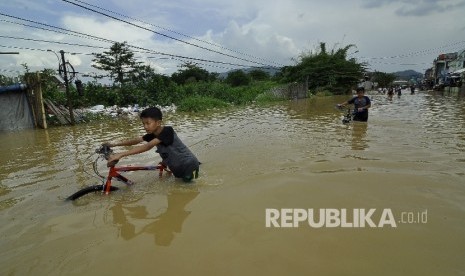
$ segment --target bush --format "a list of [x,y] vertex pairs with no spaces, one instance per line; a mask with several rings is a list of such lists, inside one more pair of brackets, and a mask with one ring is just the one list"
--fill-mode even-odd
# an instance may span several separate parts
[[214,98],[206,96],[202,96],[194,95],[196,96],[191,96],[186,98],[181,101],[178,107],[180,111],[190,112],[194,112],[205,111],[216,108],[221,108],[229,106],[229,104],[221,100]]
[[[139,104],[140,106],[169,105],[174,104],[184,111],[192,111],[196,112],[213,108],[218,108],[233,105],[241,105],[250,103],[256,100],[258,96],[278,85],[275,81],[254,81],[246,86],[240,86],[234,87],[225,82],[217,81],[210,82],[200,81],[183,85],[179,85],[174,82],[168,77],[158,75],[146,81],[137,83],[126,83],[120,86],[106,86],[95,82],[89,82],[84,85],[84,94],[79,97],[73,84],[70,89],[74,107],[86,107],[101,104],[107,106],[111,106],[115,105],[124,106]],[[65,105],[67,104],[66,94],[58,90],[52,85],[51,87],[56,89],[49,89],[46,97],[57,103]],[[264,101],[272,100],[269,96],[262,95],[259,100]]]
[[282,99],[279,98],[275,96],[271,93],[267,92],[260,94],[255,99],[258,104],[270,103],[271,102],[281,101]]
[[227,77],[225,81],[234,87],[241,86],[249,85],[251,81],[251,77],[247,74],[245,73],[241,70],[235,70],[237,71],[230,72]]

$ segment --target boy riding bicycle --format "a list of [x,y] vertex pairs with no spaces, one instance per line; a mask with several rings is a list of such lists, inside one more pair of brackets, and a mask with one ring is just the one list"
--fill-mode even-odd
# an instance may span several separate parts
[[156,152],[159,153],[162,160],[162,164],[168,167],[175,177],[182,178],[185,182],[189,182],[198,177],[199,167],[199,162],[197,158],[179,138],[174,130],[171,126],[162,126],[162,113],[158,107],[151,107],[141,111],[140,117],[144,128],[148,134],[136,138],[118,142],[108,142],[104,144],[111,147],[122,146],[130,146],[138,144],[144,141],[147,143],[134,147],[129,150],[119,153],[110,155],[107,165],[112,166],[120,159],[126,156],[137,154],[147,151],[155,147],[157,148]]

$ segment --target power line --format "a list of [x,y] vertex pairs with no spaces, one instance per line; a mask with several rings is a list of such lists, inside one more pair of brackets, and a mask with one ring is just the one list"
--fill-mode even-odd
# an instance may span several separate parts
[[[12,46],[0,45],[0,47],[8,48],[13,49],[27,50],[36,51],[49,52],[49,49],[42,49],[26,47]],[[93,55],[91,54],[81,53],[77,53],[73,52],[69,54],[76,55]],[[48,41],[43,41],[46,42]],[[2,37],[1,35],[0,37]],[[20,39],[19,37],[18,39]]]
[[[202,59],[195,59],[188,57],[172,55],[167,59],[174,60],[184,62],[187,60],[194,60],[199,62],[198,64],[203,64],[201,65],[217,68],[227,69],[232,70],[236,69],[236,68],[207,64],[208,63],[219,63],[225,65],[231,65],[249,67],[244,65],[222,62],[213,61]],[[47,52],[50,50],[27,47],[9,46],[4,45],[0,45],[2,47],[12,49],[26,50]],[[419,63],[413,64],[397,63],[393,63],[372,61],[371,63],[391,65],[410,66],[430,64],[431,63]],[[92,75],[101,76],[107,76],[91,72],[86,72],[81,74],[82,76],[92,77]],[[90,53],[85,53],[73,52],[69,54],[76,55],[94,55]],[[25,40],[31,40],[26,38],[17,38],[4,36],[0,36],[1,37],[11,38]],[[344,75],[346,73],[339,71],[333,71],[334,74]],[[41,42],[58,43],[54,41],[38,40]],[[154,57],[149,56],[144,58],[148,59],[154,59],[159,57]],[[15,72],[19,72],[21,71],[4,70],[0,70],[0,71]],[[87,45],[88,47],[92,47],[94,48],[99,46]],[[201,62],[208,62],[206,63],[199,63]],[[262,68],[261,66],[256,68]],[[105,48],[104,46],[100,48]],[[147,53],[146,51],[142,53]]]
[[62,45],[75,46],[83,47],[96,48],[107,49],[107,47],[91,45],[82,44],[74,43],[62,42],[46,40],[38,39],[27,38],[19,37],[8,36],[0,35],[0,37],[5,38],[20,40],[32,41],[37,42],[42,42],[58,44]]
[[[25,50],[36,51],[48,52],[51,50],[40,49],[36,48],[24,47],[12,46],[0,45],[0,47],[8,48],[13,49]],[[100,76],[102,74],[98,74],[94,72],[83,72],[85,73],[81,73],[81,75],[89,75],[91,74],[98,75]],[[23,71],[8,70],[4,69],[0,69],[0,71],[13,72],[21,72]],[[76,55],[91,55],[93,54],[79,53],[73,53],[75,52],[69,54]],[[101,76],[106,76],[107,75],[103,75]]]
[[[204,63],[197,62],[194,64],[200,64],[209,67],[225,69],[233,70],[238,68],[221,66],[215,65]],[[180,61],[182,62],[186,62],[186,60],[181,59],[172,57],[168,59]],[[147,59],[155,58],[157,57],[147,57]],[[228,64],[226,63],[225,63],[226,65]],[[199,61],[201,61],[200,59]]]
[[[166,54],[164,55],[169,55],[171,60],[176,60],[185,62],[185,60],[193,60],[201,62],[216,63],[226,65],[238,66],[245,67],[251,67],[244,65],[231,63],[214,61],[203,59],[197,59],[176,55],[172,55]],[[3,47],[15,49],[21,49],[47,52],[48,50],[33,48],[28,47],[24,47],[10,46],[0,45],[0,47]],[[24,40],[29,40],[41,42],[52,43],[60,43],[53,41],[41,40],[25,38],[2,36],[0,34],[0,38],[1,37]],[[210,64],[200,63],[206,66],[217,68],[228,69],[236,69],[231,67],[218,66]],[[76,55],[94,55],[87,53],[79,53],[73,52],[69,54]],[[92,48],[95,48],[99,46],[88,45],[76,44],[76,46],[84,46]],[[145,57],[148,59],[156,57]],[[73,45],[72,43],[66,43],[69,45]],[[256,67],[261,69],[263,67]],[[103,47],[99,47],[102,48],[107,48]]]
[[[90,39],[102,42],[112,43],[116,43],[116,41],[111,40],[62,28],[42,23],[27,19],[5,14],[0,12],[0,15],[40,25],[48,27],[54,29],[50,29],[12,21],[2,19],[1,21],[13,24],[23,25],[24,26],[67,35]],[[435,51],[439,49],[460,45],[465,42],[465,41],[460,41],[458,42],[452,43],[435,48],[431,49],[414,52],[407,54],[400,55],[387,57],[362,57],[359,59],[384,60],[389,59],[404,58],[422,54],[427,54],[428,52]],[[145,51],[140,53],[152,53],[171,57],[175,57],[192,60],[205,62],[214,63],[244,67],[254,67],[256,66],[250,66],[239,64],[216,61],[182,56],[164,53],[144,48],[131,45],[128,45],[129,47],[139,49]],[[80,44],[66,43],[61,43],[67,45],[89,47],[107,49],[106,47],[93,46]],[[417,64],[408,64],[390,63],[386,63],[371,61],[370,63],[390,64],[401,65],[419,65]],[[44,42],[55,43],[59,43],[61,42],[47,41],[41,41]],[[90,55],[89,53],[84,55]],[[263,67],[255,67],[257,68],[261,68]]]
[[270,67],[275,67],[277,66],[272,66],[263,63],[250,60],[235,56],[224,53],[205,47],[192,43],[173,37],[156,31],[150,29],[130,22],[102,12],[84,6],[67,0],[61,0],[63,1],[82,8],[102,15],[113,19],[118,21],[123,22],[132,26],[149,31],[164,37],[192,46],[205,50],[225,56],[245,61],[253,63]]
[[252,55],[247,53],[242,52],[222,46],[222,45],[210,42],[205,40],[199,39],[195,37],[181,33],[182,32],[175,31],[168,28],[157,25],[143,21],[139,19],[128,16],[111,10],[103,8],[99,6],[95,5],[83,1],[77,0],[73,1],[78,2],[95,8],[101,10],[135,21],[161,29],[175,34],[207,44],[213,46],[229,51],[256,59],[264,61],[273,63],[274,64],[282,66],[282,65],[273,61],[268,60],[258,57]]
[[465,44],[465,39],[464,41],[460,41],[441,46],[434,48],[413,52],[406,54],[392,56],[380,57],[359,57],[362,59],[371,59],[375,60],[380,59],[393,59],[410,57],[414,56],[425,55],[429,54],[431,52],[437,52],[438,50],[457,46],[463,44]]
[[387,62],[375,61],[371,61],[367,63],[373,64],[371,63],[378,64],[395,65],[400,65],[404,66],[409,65],[431,65],[432,63],[433,62],[429,63],[422,62],[418,63],[407,63],[391,62]]
[[[3,19],[0,19],[0,21],[8,23],[13,24],[19,25],[27,27],[39,29],[43,30],[57,33],[61,34],[70,35],[82,38],[86,38],[88,39],[90,35],[88,35],[76,32],[74,33],[73,31],[45,24],[46,25],[55,28],[60,29],[68,31],[67,32],[55,30],[37,26],[35,26],[23,23],[11,21]],[[101,38],[94,37],[93,40],[98,40],[104,42],[109,42],[108,40]],[[33,22],[37,24],[41,24],[41,23],[28,20],[29,22]],[[25,20],[27,19],[15,18],[21,20]],[[0,15],[5,15],[3,14],[0,13]]]
[[[79,32],[74,31],[67,29],[43,23],[10,15],[5,14],[0,12],[0,15],[35,24],[48,27],[53,29],[45,28],[22,23],[9,21],[10,20],[0,20],[1,21],[9,23],[22,25],[28,27],[35,28],[47,31],[54,32],[67,35],[71,35],[83,38],[85,38],[102,42],[113,43],[117,43],[116,41],[103,38]],[[232,63],[203,59],[171,54],[156,51],[145,48],[127,44],[129,48],[130,47],[144,51],[134,51],[134,52],[150,54],[156,54],[165,56],[182,58],[191,60],[230,65],[242,67],[263,68],[261,67]],[[109,49],[106,47],[88,45],[68,43],[61,43],[73,46],[80,46],[94,48]],[[43,40],[36,40],[28,38],[8,37],[6,38],[29,40],[41,42],[56,43],[60,44],[60,42]],[[53,30],[57,29],[61,31]],[[269,66],[264,68],[270,68]]]
[[201,42],[217,47],[219,47],[233,52],[237,52],[233,50],[226,48],[218,44],[199,39],[179,32],[170,29],[157,25],[152,24],[132,17],[116,12],[103,8],[99,6],[95,5],[83,1],[77,0],[73,1],[78,2],[107,12],[129,19],[148,25],[170,32]]
[[[36,24],[43,26],[49,27],[60,30],[83,36],[92,38],[92,39],[101,41],[106,42],[115,43],[115,41],[95,36],[79,32],[74,31],[59,27],[39,22],[19,17],[6,14],[0,12],[0,15],[11,18]],[[38,27],[31,26],[29,25],[25,25],[25,26],[41,29],[49,31],[52,31],[60,33],[60,32],[53,30],[46,29]],[[19,24],[21,23],[13,23],[15,24]],[[64,34],[68,34],[66,33],[61,33]],[[21,24],[22,25],[24,25],[25,24]]]
[[[135,46],[131,46],[137,48],[144,50],[145,51],[133,51],[137,53],[152,54],[156,54],[164,56],[168,56],[174,58],[180,58],[184,59],[204,62],[221,64],[225,65],[229,65],[243,67],[262,68],[264,67],[257,67],[240,64],[216,61],[205,59],[195,58],[178,55],[169,54],[150,50]],[[108,47],[92,45],[81,44],[64,42],[53,41],[40,39],[36,39],[20,37],[8,36],[0,35],[1,38],[5,38],[12,39],[47,43],[82,47],[93,48],[108,49]],[[43,51],[48,51],[43,49],[37,49],[24,47],[8,46],[0,46],[3,47],[18,49],[36,50]],[[83,53],[72,52],[69,54],[93,55],[95,54]],[[146,57],[149,58],[154,58],[152,57]]]
[[[215,61],[204,59],[194,58],[177,55],[156,52],[148,50],[150,51],[135,51],[133,52],[143,53],[148,54],[146,53],[158,54],[166,56],[169,56],[169,59],[176,60],[184,62],[187,60],[191,60],[199,62],[213,63],[225,65],[229,65],[243,67],[250,67],[254,68],[256,67],[239,64],[224,62]],[[107,47],[81,44],[61,42],[45,40],[19,37],[6,36],[0,35],[0,37],[5,38],[21,40],[40,42],[65,45],[85,47],[92,48],[96,48],[107,49]],[[422,65],[428,65],[431,63],[418,63],[414,64],[381,62],[382,61],[372,61],[368,63],[391,65],[409,66]],[[8,46],[4,45],[0,45],[0,47],[8,48],[13,49],[17,49],[37,51],[48,52],[48,50],[28,47]],[[209,64],[201,63],[201,64],[212,67],[216,68],[231,69],[235,69],[235,68],[220,66]],[[70,52],[70,54],[75,55],[94,55],[93,53]],[[159,58],[157,57],[152,57],[145,57],[146,59]],[[257,67],[255,68],[263,69],[263,67]]]

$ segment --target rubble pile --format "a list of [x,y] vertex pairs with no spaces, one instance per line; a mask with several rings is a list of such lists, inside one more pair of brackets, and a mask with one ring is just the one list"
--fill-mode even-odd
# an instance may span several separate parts
[[[102,114],[114,117],[125,115],[131,115],[138,116],[139,112],[145,109],[147,107],[141,107],[137,104],[133,106],[130,105],[126,107],[120,107],[116,105],[112,106],[105,107],[104,105],[96,105],[92,107],[88,108],[81,109],[81,112],[86,113],[98,114]],[[173,103],[169,106],[157,106],[163,113],[170,112],[176,112],[177,107]]]

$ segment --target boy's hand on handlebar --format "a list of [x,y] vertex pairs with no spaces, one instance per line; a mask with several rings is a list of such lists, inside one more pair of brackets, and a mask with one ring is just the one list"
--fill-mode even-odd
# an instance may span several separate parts
[[119,154],[112,154],[108,157],[107,162],[107,167],[112,167],[116,165],[121,157]]

